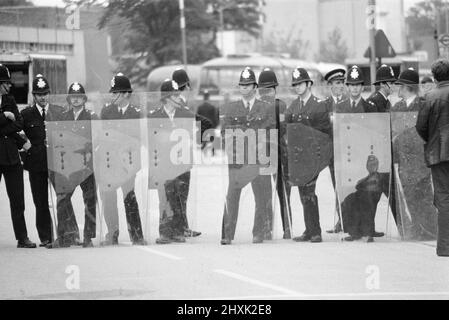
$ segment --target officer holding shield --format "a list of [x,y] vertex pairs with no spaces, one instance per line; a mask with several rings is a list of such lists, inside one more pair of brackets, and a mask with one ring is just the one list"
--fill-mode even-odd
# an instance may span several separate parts
[[[110,92],[112,96],[112,102],[106,105],[102,108],[100,117],[102,120],[139,119],[141,116],[140,109],[130,103],[132,91],[130,80],[120,72],[111,80],[111,85]],[[147,243],[144,239],[138,205],[134,189],[136,175],[132,175],[121,187],[123,192],[125,209],[129,235],[133,245],[146,245]],[[119,230],[119,226],[117,202],[117,194],[115,189],[111,191],[102,191],[101,195],[106,223],[108,230],[105,241],[102,242],[102,245],[118,245]]]
[[[311,90],[313,83],[307,71],[303,68],[297,67],[292,73],[292,85],[295,92],[299,97],[291,103],[286,112],[286,123],[302,123],[326,134],[330,135],[331,126],[329,116],[325,104],[312,94]],[[319,217],[318,199],[315,193],[316,186],[316,182],[318,178],[319,172],[317,172],[314,178],[305,185],[298,187],[301,201],[304,209],[304,218],[306,229],[302,235],[293,239],[294,241],[301,242],[307,241],[316,242],[322,242],[321,231]],[[287,188],[287,195],[290,195],[290,188]]]

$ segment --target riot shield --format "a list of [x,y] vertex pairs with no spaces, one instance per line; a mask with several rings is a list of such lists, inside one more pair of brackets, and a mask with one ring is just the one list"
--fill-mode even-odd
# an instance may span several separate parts
[[351,113],[335,112],[333,116],[334,150],[336,185],[341,217],[341,226],[344,232],[349,233],[351,239],[355,240],[364,237],[382,236],[384,234],[394,237],[398,234],[389,201],[392,192],[390,171],[391,167],[390,118],[389,113]]
[[100,227],[99,225],[100,244],[106,246],[119,244],[119,237],[121,233],[120,243],[129,243],[124,235],[128,233],[130,242],[134,245],[146,245],[144,234],[144,225],[147,218],[147,186],[148,182],[147,173],[144,168],[148,166],[145,162],[147,158],[146,123],[142,116],[142,106],[138,104],[145,98],[138,94],[132,94],[128,101],[116,103],[116,97],[109,95],[97,95],[91,101],[100,119],[92,122],[92,141],[94,153],[93,162],[95,177],[98,184],[99,194]]
[[80,120],[75,120],[75,114],[73,108],[66,106],[65,111],[58,114],[54,113],[46,124],[47,146],[47,159],[49,174],[49,179],[54,189],[50,188],[50,198],[52,208],[56,217],[56,240],[52,247],[68,247],[74,245],[81,245],[83,240],[85,246],[90,246],[90,240],[96,237],[96,218],[97,214],[96,205],[96,185],[93,170],[91,123],[89,111],[81,110],[78,119]]
[[275,178],[278,168],[278,131],[276,127],[276,117],[274,100],[260,95],[249,105],[244,103],[241,92],[236,90],[228,96],[236,98],[224,103],[220,111],[221,140],[224,153],[226,166],[223,171],[226,177],[223,181],[224,199],[221,243],[225,245],[234,242],[252,242],[257,243],[283,237],[279,234],[280,214],[274,211],[273,201],[275,196]]
[[393,150],[393,158],[396,192],[396,206],[399,217],[398,222],[398,227],[403,240],[435,240],[437,235],[437,212],[433,204],[433,195],[431,181],[431,174],[430,169],[426,167],[424,160],[423,141],[419,136],[415,128],[417,117],[417,111],[400,111],[391,113],[391,119]]

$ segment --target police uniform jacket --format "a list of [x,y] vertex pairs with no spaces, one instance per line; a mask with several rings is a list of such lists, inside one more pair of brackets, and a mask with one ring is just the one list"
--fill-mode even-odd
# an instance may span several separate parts
[[360,98],[356,105],[353,108],[352,104],[352,100],[348,98],[344,100],[343,100],[336,105],[335,108],[335,112],[338,113],[363,113],[368,112],[369,109],[370,111],[370,104],[362,98]]
[[[24,123],[24,129],[25,134],[30,141],[32,146],[26,153],[24,159],[24,168],[29,171],[42,172],[48,170],[47,163],[46,131],[44,120],[35,103],[33,105],[26,108],[21,112]],[[45,117],[46,121],[57,121],[61,119],[63,108],[60,106],[50,104],[46,110]]]
[[[19,112],[13,96],[9,95],[4,95],[1,97],[0,116],[0,165],[5,166],[20,164],[20,160],[18,150],[25,141],[17,134],[23,129],[23,118]],[[15,121],[6,118],[3,113],[4,111],[12,112],[15,116]]]
[[426,164],[430,166],[449,161],[449,110],[447,102],[449,99],[449,81],[443,81],[438,84],[436,88],[428,93],[425,98],[425,103],[418,113],[418,117],[416,127],[418,134],[422,137],[425,142],[424,151]]
[[123,115],[121,114],[117,105],[113,104],[106,104],[101,111],[100,118],[103,120],[127,119],[138,119],[142,116],[141,115],[140,109],[130,104],[128,106],[126,110]]
[[370,96],[367,100],[370,106],[369,105],[369,110],[366,112],[377,112],[381,113],[390,111],[391,105],[391,104],[389,100],[385,98],[383,94],[378,91],[377,91],[370,95]]
[[326,105],[316,97],[312,95],[301,109],[300,103],[300,99],[299,97],[293,101],[286,111],[285,120],[286,123],[301,123],[308,126],[312,127],[326,134],[331,135],[331,126],[329,117],[328,112],[326,109]]
[[398,102],[392,107],[391,111],[396,112],[408,112],[419,111],[424,102],[424,98],[417,96],[415,98],[410,105],[411,106],[407,106],[406,101],[402,100]]

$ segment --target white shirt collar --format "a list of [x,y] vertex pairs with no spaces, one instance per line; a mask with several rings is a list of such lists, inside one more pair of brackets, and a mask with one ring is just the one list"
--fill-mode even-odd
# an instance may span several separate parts
[[84,107],[82,108],[78,111],[75,111],[75,109],[72,109],[74,116],[74,118],[76,121],[84,109]]
[[168,110],[165,105],[163,106],[164,110],[169,117],[171,121],[172,120],[173,121],[176,110],[176,108],[172,108],[174,109],[171,111]]
[[126,114],[125,113],[130,104],[128,103],[126,106],[121,108],[119,106],[118,109],[120,111],[122,111],[122,114]]
[[45,108],[46,112],[48,112],[49,104],[47,103],[45,107],[44,108],[41,107],[40,105],[36,103],[36,106],[42,117],[43,111],[43,110]]
[[381,90],[377,91],[381,94],[382,94],[383,97],[387,100],[388,100],[388,97],[386,96],[385,95]]
[[407,98],[405,102],[406,102],[407,108],[411,107],[410,106],[417,96],[418,95],[414,95],[412,96],[408,98]]
[[304,106],[305,106],[309,100],[311,98],[312,94],[313,93],[309,92],[305,99],[300,98],[301,100],[302,102],[303,100]]
[[257,97],[253,97],[252,99],[248,101],[249,100],[246,100],[242,98],[242,102],[243,102],[245,108],[247,108],[248,104],[249,101],[249,108],[251,112],[251,110],[255,102],[256,98]]
[[350,98],[350,103],[352,108],[352,103],[354,100],[356,107],[360,101],[362,97],[360,95],[359,98],[356,100],[355,100],[352,98]]

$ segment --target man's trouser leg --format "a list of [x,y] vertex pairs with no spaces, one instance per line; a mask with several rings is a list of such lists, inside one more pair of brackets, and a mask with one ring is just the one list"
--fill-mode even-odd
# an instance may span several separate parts
[[119,221],[117,203],[117,195],[116,190],[112,190],[108,191],[102,191],[100,195],[101,196],[104,215],[104,217],[108,231],[106,235],[106,241],[113,241],[118,240],[119,234]]
[[255,200],[255,213],[253,231],[253,237],[259,237],[260,239],[264,239],[266,228],[267,226],[266,221],[268,217],[273,215],[272,201],[272,194],[271,175],[260,175],[251,182]]
[[434,187],[434,204],[438,211],[438,225],[437,248],[437,254],[444,255],[449,255],[449,162],[444,162],[431,167],[431,169]]
[[36,225],[38,232],[40,240],[42,243],[46,241],[53,242],[53,235],[51,214],[50,213],[48,199],[48,171],[39,172],[31,171],[29,173],[29,178],[33,199],[36,209]]
[[127,183],[122,186],[122,191],[123,193],[125,210],[127,223],[129,235],[132,242],[135,242],[143,240],[143,233],[139,211],[139,209],[134,189],[135,175]]
[[71,200],[74,190],[70,192],[62,193],[57,194],[57,238],[61,241],[65,243],[71,244],[75,244],[75,240],[80,238],[79,235],[79,230]]
[[232,187],[232,183],[230,180],[229,186],[227,192],[226,200],[226,204],[224,210],[223,222],[224,226],[223,229],[224,233],[222,235],[222,239],[233,240],[234,238],[238,216],[239,204],[241,192],[241,188]]
[[96,237],[96,203],[97,199],[96,190],[96,184],[95,179],[93,174],[80,184],[82,190],[83,198],[85,208],[85,212],[84,219],[85,217],[84,226],[84,230],[83,235],[84,239],[91,239]]
[[9,199],[12,222],[16,240],[21,241],[28,239],[27,231],[24,214],[25,207],[24,198],[24,190],[23,171],[22,166],[18,165],[16,166],[0,166],[0,183],[2,175],[4,176],[7,194]]
[[304,220],[306,228],[305,233],[308,236],[321,236],[321,230],[319,220],[319,216],[318,199],[315,193],[316,183],[317,178],[316,178],[306,186],[302,186],[298,188],[302,205],[303,205],[304,215]]

